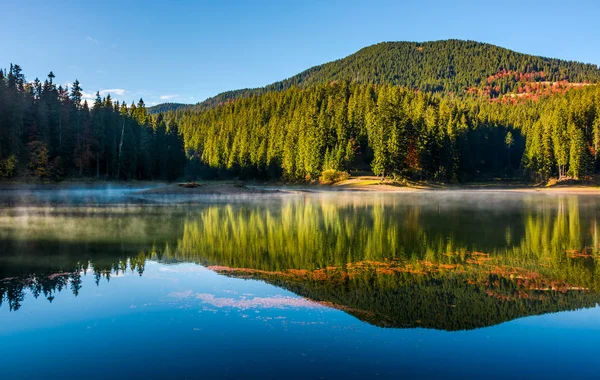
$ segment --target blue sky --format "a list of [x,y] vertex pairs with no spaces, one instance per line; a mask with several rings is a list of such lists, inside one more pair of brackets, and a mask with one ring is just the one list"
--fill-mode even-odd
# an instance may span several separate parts
[[53,69],[59,83],[70,83],[79,78],[86,94],[92,97],[96,91],[112,92],[114,98],[130,102],[141,97],[150,105],[168,101],[194,103],[226,90],[261,86],[293,75],[309,67],[346,56],[368,45],[383,41],[423,41],[456,38],[487,42],[527,53],[600,64],[600,32],[597,27],[600,7],[595,1],[427,1],[351,1],[293,1],[289,0],[269,1],[144,1],[16,1],[0,0],[0,31],[3,41],[0,45],[0,67],[8,67],[11,62],[21,64],[28,80],[45,77]]

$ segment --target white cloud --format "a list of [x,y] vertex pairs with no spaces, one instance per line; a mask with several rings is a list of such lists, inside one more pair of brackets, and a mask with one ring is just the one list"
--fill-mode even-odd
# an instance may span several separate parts
[[88,93],[84,91],[82,91],[82,99],[81,101],[82,103],[87,100],[89,105],[93,104],[95,100],[95,94],[91,93]]
[[104,95],[110,93],[123,96],[126,92],[126,90],[122,89],[105,89],[99,91],[100,95]]
[[[243,310],[254,309],[254,308],[263,309],[302,308],[322,308],[323,306],[318,303],[305,298],[298,297],[282,296],[278,295],[266,297],[242,298],[218,297],[212,294],[204,293],[197,293],[195,297],[205,303],[218,308],[235,308]],[[187,292],[171,293],[171,296],[175,298],[188,298],[194,295],[191,290]]]
[[87,40],[96,44],[100,43],[99,42],[98,40],[89,36],[87,36]]
[[164,95],[160,96],[160,99],[163,100],[169,100],[177,97],[179,96],[175,94],[171,94],[169,95]]

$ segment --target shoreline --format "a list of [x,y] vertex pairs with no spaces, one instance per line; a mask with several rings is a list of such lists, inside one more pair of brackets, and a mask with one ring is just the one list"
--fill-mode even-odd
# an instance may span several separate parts
[[459,192],[492,192],[525,193],[572,194],[600,194],[600,186],[581,184],[556,184],[551,186],[529,185],[522,183],[498,182],[483,182],[452,185],[445,184],[410,182],[402,183],[386,180],[382,182],[380,178],[367,176],[353,178],[333,184],[323,184],[315,183],[299,184],[276,182],[271,182],[228,180],[214,180],[189,183],[172,183],[148,181],[108,181],[91,179],[69,180],[60,182],[36,183],[30,183],[22,181],[0,181],[0,191],[62,190],[89,189],[99,190],[128,189],[136,190],[134,194],[145,196],[160,196],[211,195],[225,196],[246,195],[269,195],[303,193],[367,192],[380,193]]

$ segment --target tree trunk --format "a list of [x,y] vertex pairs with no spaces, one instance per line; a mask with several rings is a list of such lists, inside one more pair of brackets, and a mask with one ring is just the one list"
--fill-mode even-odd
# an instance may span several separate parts
[[62,116],[60,114],[60,110],[59,112],[59,150],[62,149]]
[[121,164],[121,156],[123,143],[124,137],[124,131],[125,123],[123,120],[122,129],[121,138],[120,140],[118,156],[118,169],[116,175],[117,178],[120,174]]

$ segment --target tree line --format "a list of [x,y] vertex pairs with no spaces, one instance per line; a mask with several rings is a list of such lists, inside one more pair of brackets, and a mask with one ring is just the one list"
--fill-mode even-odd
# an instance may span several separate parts
[[600,142],[600,86],[588,86],[580,89],[574,89],[562,94],[545,97],[539,101],[530,101],[509,105],[509,104],[492,106],[486,117],[497,123],[511,124],[525,136],[526,144],[521,164],[526,175],[542,178],[559,177],[583,178],[597,174],[600,168],[598,153]]
[[186,159],[182,139],[177,122],[172,119],[165,119],[162,114],[155,116],[148,115],[143,100],[129,106],[122,102],[112,100],[110,94],[102,99],[98,92],[92,106],[82,99],[83,89],[77,80],[70,86],[56,86],[54,73],[50,72],[43,83],[37,78],[32,82],[27,82],[20,66],[11,64],[10,70],[0,70],[0,177],[10,177],[20,175],[41,178],[90,177],[118,179],[151,179],[172,180],[182,175]]
[[304,88],[293,87],[287,90],[239,99],[205,111],[181,110],[168,114],[179,121],[186,147],[203,163],[213,168],[241,177],[284,178],[290,180],[310,180],[318,178],[324,170],[370,170],[377,175],[388,175],[451,182],[502,177],[521,177],[544,180],[552,176],[580,178],[597,173],[599,166],[597,151],[600,140],[600,89],[596,86],[588,86],[536,99],[524,99],[516,102],[492,101],[476,96],[455,98],[388,85],[361,84],[347,81],[341,81]]
[[[88,177],[123,179],[150,179],[173,180],[183,176],[209,179],[228,177],[300,181],[317,179],[325,172],[371,172],[376,175],[446,182],[459,182],[497,178],[547,179],[551,177],[585,178],[597,174],[600,169],[600,88],[593,84],[537,98],[523,97],[511,93],[492,100],[474,94],[456,97],[385,84],[365,84],[354,81],[336,81],[302,88],[296,87],[243,98],[200,111],[189,109],[170,111],[164,114],[149,115],[142,100],[129,106],[98,94],[91,108],[82,98],[82,88],[77,80],[70,88],[55,85],[53,72],[43,81],[26,82],[19,65],[11,65],[10,70],[0,70],[0,176],[29,175],[42,178]],[[516,75],[507,71],[501,76]]]

